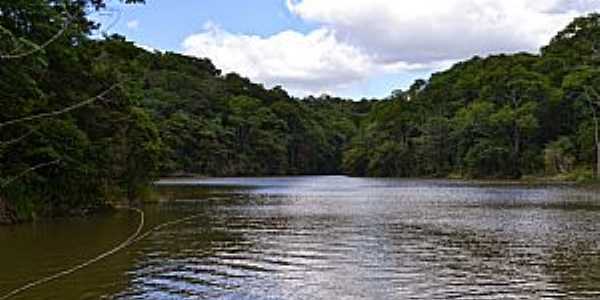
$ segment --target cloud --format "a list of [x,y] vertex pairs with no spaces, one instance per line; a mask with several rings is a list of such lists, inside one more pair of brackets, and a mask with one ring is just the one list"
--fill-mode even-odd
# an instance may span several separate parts
[[144,45],[146,44],[135,43],[136,46],[149,52],[165,52],[161,50],[153,47],[152,46]]
[[575,17],[600,8],[600,0],[417,0],[280,0],[285,2],[291,13],[306,22],[316,25],[317,29],[307,33],[288,30],[267,37],[232,33],[208,22],[199,33],[187,37],[183,43],[184,52],[189,55],[209,58],[220,68],[227,72],[236,72],[269,86],[282,85],[296,95],[316,94],[324,92],[336,93],[364,83],[377,76],[388,74],[414,74],[440,70],[448,67],[457,61],[477,55],[484,56],[497,53],[536,52]]
[[138,20],[131,20],[126,23],[127,28],[131,30],[135,30],[138,29],[140,24]]
[[437,61],[461,59],[475,55],[485,55],[502,52],[536,51],[576,16],[600,7],[600,1],[582,0],[501,0],[421,0],[417,1],[395,0],[301,0],[297,1],[287,0],[287,6],[293,13],[305,20],[317,23],[335,32],[338,39],[353,45],[375,57],[378,62],[387,63],[393,62],[426,63]]
[[373,67],[370,57],[355,47],[338,41],[334,33],[327,29],[319,29],[306,34],[293,31],[284,31],[269,37],[264,37],[249,35],[238,35],[230,33],[210,23],[205,25],[202,32],[188,37],[183,43],[184,53],[199,57],[208,57],[220,68],[227,72],[236,72],[269,86],[282,85],[290,89],[297,94],[319,93],[342,87],[365,78],[372,72]]

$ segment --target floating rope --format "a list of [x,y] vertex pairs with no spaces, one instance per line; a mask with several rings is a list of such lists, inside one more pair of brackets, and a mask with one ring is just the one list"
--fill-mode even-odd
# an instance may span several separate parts
[[144,226],[145,220],[144,213],[142,210],[135,208],[128,208],[131,210],[138,212],[140,216],[140,223],[135,233],[131,235],[128,239],[120,244],[116,247],[108,251],[103,253],[96,257],[76,266],[50,276],[45,277],[36,281],[32,282],[12,291],[4,296],[0,297],[0,300],[5,300],[15,296],[25,291],[52,281],[71,274],[89,266],[110,256],[125,248],[130,245],[134,242],[141,232]]
[[154,227],[145,233],[140,235],[145,223],[145,216],[142,210],[135,208],[126,208],[138,212],[140,216],[140,223],[135,233],[131,235],[128,239],[120,244],[116,247],[102,254],[79,265],[53,275],[45,277],[36,281],[32,282],[12,291],[4,296],[0,297],[0,300],[5,300],[15,296],[28,290],[47,283],[69,275],[74,273],[106,258],[124,249],[129,246],[146,238],[151,234],[167,227],[180,224],[202,216],[204,214],[198,214],[168,222],[162,224]]
[[[164,229],[164,228],[176,225],[192,220],[204,215],[205,214],[197,214],[188,217],[164,223],[160,225],[154,227],[150,230],[137,238],[132,242],[132,244],[140,241],[146,238],[151,234],[160,230]],[[0,298],[0,300],[4,300],[2,299]]]

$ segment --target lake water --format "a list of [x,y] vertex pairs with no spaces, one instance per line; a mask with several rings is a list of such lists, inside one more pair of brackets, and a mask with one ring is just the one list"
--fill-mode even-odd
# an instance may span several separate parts
[[[600,299],[600,195],[593,191],[566,186],[533,186],[472,184],[450,181],[430,181],[387,179],[363,179],[343,177],[284,177],[269,178],[182,180],[161,181],[158,186],[168,202],[146,206],[147,228],[190,215],[199,214],[198,218],[154,233],[144,240],[105,260],[75,274],[25,292],[12,299],[412,299]],[[81,219],[57,220],[0,228],[0,296],[31,281],[77,264],[118,244],[135,230],[138,221],[136,213],[123,211]]]

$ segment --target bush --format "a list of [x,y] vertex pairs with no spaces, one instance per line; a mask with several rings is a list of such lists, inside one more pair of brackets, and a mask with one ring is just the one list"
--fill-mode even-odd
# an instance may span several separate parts
[[579,183],[589,183],[594,181],[594,173],[592,169],[588,167],[580,167],[576,168],[570,172],[561,176],[560,175],[560,179],[568,181],[571,181]]
[[547,176],[554,176],[562,174],[566,174],[572,172],[574,168],[576,160],[575,151],[575,147],[569,137],[560,137],[558,140],[548,144],[544,152],[544,159],[545,171]]
[[469,150],[465,158],[465,163],[468,176],[478,178],[502,178],[512,176],[513,168],[510,158],[510,152],[508,148],[494,143],[490,141],[483,140]]

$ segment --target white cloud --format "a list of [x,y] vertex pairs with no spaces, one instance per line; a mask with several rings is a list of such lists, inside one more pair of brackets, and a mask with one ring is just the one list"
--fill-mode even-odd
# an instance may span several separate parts
[[341,87],[363,79],[371,73],[373,66],[370,57],[353,46],[338,41],[333,32],[327,29],[319,29],[306,34],[293,31],[285,31],[269,37],[264,38],[259,36],[233,34],[223,30],[213,24],[207,24],[202,32],[188,37],[183,44],[185,54],[201,57],[208,57],[220,68],[227,72],[236,72],[269,86],[282,85],[293,90],[297,94],[318,93]]
[[600,8],[600,0],[378,0],[285,0],[290,11],[301,19],[317,25],[318,29],[308,33],[301,33],[290,30],[265,37],[230,33],[211,23],[205,25],[202,31],[187,38],[182,45],[186,54],[209,58],[220,68],[227,72],[236,72],[269,86],[282,85],[296,95],[326,92],[334,93],[365,82],[377,75],[434,71],[449,67],[453,62],[476,55],[524,51],[535,52],[576,16]]
[[138,20],[131,20],[126,23],[127,28],[131,30],[135,30],[138,29],[140,24]]
[[372,55],[380,62],[430,63],[435,61],[460,59],[476,55],[484,55],[502,52],[537,51],[539,47],[548,42],[553,35],[565,26],[576,16],[600,7],[600,1],[596,0],[420,0],[303,0],[295,1],[287,0],[288,7],[293,13],[306,20],[319,23],[326,28],[335,31],[338,39],[351,44]]
[[136,46],[145,50],[149,52],[164,52],[159,49],[155,48],[151,46],[145,45],[146,44],[135,43]]

